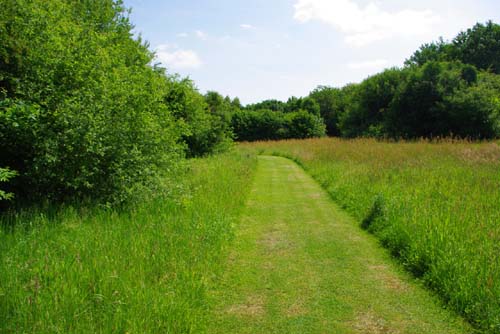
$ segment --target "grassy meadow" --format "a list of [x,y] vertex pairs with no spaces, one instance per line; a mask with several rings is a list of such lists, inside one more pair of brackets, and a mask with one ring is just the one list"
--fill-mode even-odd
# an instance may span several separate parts
[[206,292],[220,272],[227,248],[233,236],[233,226],[242,208],[250,186],[256,161],[254,157],[239,155],[234,152],[209,158],[191,160],[182,175],[176,176],[173,193],[157,198],[147,199],[132,209],[116,209],[73,207],[26,211],[2,218],[0,233],[0,333],[196,333],[203,330],[208,302]]
[[325,138],[300,141],[261,142],[241,145],[243,150],[288,157],[298,162],[327,190],[331,197],[359,221],[361,225],[375,234],[408,269],[438,293],[448,305],[462,314],[478,328],[486,332],[500,333],[500,146],[493,142],[442,141],[438,142],[419,141],[402,143],[380,142],[368,139],[348,140]]

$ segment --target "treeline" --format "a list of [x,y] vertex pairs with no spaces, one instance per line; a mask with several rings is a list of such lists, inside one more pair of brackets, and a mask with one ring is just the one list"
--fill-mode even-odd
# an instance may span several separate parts
[[24,201],[57,200],[90,198],[107,203],[118,203],[160,185],[162,175],[176,167],[184,156],[197,156],[211,153],[226,147],[232,137],[228,121],[220,114],[211,112],[205,98],[195,88],[192,82],[167,73],[163,68],[152,65],[154,55],[140,38],[134,38],[127,11],[121,1],[101,0],[68,1],[63,0],[3,0],[0,15],[0,146],[0,182],[10,182],[3,184],[0,199],[11,198],[13,194]]
[[272,100],[245,106],[238,101],[211,91],[202,96],[190,80],[181,78],[154,64],[154,55],[142,39],[134,37],[127,10],[121,1],[12,0],[3,3],[0,13],[0,161],[0,200],[16,198],[29,203],[44,200],[59,201],[88,198],[110,204],[127,201],[133,197],[161,187],[165,174],[177,168],[183,158],[201,156],[227,149],[233,140],[244,141],[318,137],[322,136],[402,138],[453,136],[476,138],[492,138],[500,135],[500,64],[500,26],[493,23],[480,24],[460,34],[451,42],[440,41],[422,46],[401,68],[389,69],[360,83],[338,88],[320,86],[304,98],[291,97],[287,102]]
[[[301,105],[301,109],[308,110],[310,114],[317,115],[316,106],[319,106],[319,113],[326,127],[326,131],[329,136],[354,137],[368,137],[400,139],[447,137],[455,137],[475,139],[486,139],[500,136],[500,26],[490,21],[485,24],[478,24],[459,35],[450,42],[440,41],[424,45],[407,60],[403,68],[392,68],[370,77],[358,84],[350,84],[340,88],[320,86],[303,99],[292,98],[286,103],[270,100],[246,107],[246,111],[254,111],[254,113],[244,112],[244,122],[236,120],[235,131],[242,140],[272,139],[289,138],[282,135],[285,131],[279,126],[282,114],[288,112],[304,100],[306,105]],[[240,132],[237,125],[241,122],[245,124]],[[321,135],[318,131],[313,135]]]

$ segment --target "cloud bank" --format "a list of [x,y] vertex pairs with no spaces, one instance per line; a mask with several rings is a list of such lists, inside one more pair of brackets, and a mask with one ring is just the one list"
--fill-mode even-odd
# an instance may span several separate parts
[[202,64],[201,60],[197,53],[191,50],[187,50],[179,49],[175,46],[170,45],[166,44],[162,44],[156,47],[156,55],[155,59],[168,68],[171,68],[176,70],[183,69],[192,69],[199,68]]
[[379,59],[375,60],[357,62],[353,62],[348,64],[349,69],[359,70],[363,69],[363,70],[367,69],[371,70],[378,69],[382,69],[386,67],[389,63],[389,61],[385,59]]
[[441,21],[440,17],[430,10],[425,10],[421,11],[409,9],[391,12],[384,10],[377,4],[372,2],[365,6],[360,6],[353,0],[298,0],[294,6],[295,10],[294,18],[301,23],[306,23],[312,21],[319,21],[333,26],[345,34],[345,39],[348,44],[360,47],[378,41],[396,37],[409,36],[409,37],[427,34],[431,32],[436,23]]
[[250,24],[240,24],[240,28],[247,30],[251,30],[256,29],[255,26],[254,26]]

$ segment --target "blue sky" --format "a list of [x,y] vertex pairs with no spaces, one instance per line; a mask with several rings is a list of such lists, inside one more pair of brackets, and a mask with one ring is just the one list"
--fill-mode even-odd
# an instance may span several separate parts
[[449,39],[476,23],[492,20],[500,24],[500,0],[427,0],[413,1],[391,0],[236,0],[125,0],[125,5],[132,9],[131,19],[135,27],[135,31],[143,36],[157,53],[157,61],[166,67],[170,73],[178,73],[193,79],[200,91],[215,90],[222,94],[240,98],[243,103],[251,103],[270,98],[285,100],[292,95],[305,96],[318,85],[339,86],[352,82],[357,82],[387,67],[399,66],[422,44],[442,37]]

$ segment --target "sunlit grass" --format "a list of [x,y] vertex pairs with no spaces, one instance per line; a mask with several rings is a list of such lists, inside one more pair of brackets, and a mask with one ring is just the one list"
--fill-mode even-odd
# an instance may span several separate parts
[[66,207],[55,210],[35,210],[18,214],[13,218],[3,218],[3,226],[0,230],[0,333],[197,333],[203,329],[208,303],[205,293],[221,270],[221,262],[232,237],[232,228],[243,206],[252,178],[255,162],[255,158],[236,154],[227,154],[210,158],[191,161],[185,175],[178,176],[177,189],[171,196],[147,200],[133,209],[121,210],[91,209]]
[[463,141],[388,143],[366,140],[315,139],[304,141],[291,141],[256,143],[241,148],[291,157],[300,163],[327,189],[331,196],[378,237],[404,263],[406,267],[440,294],[447,303],[465,316],[479,328],[494,333],[500,333],[500,147],[495,143],[474,143]]

